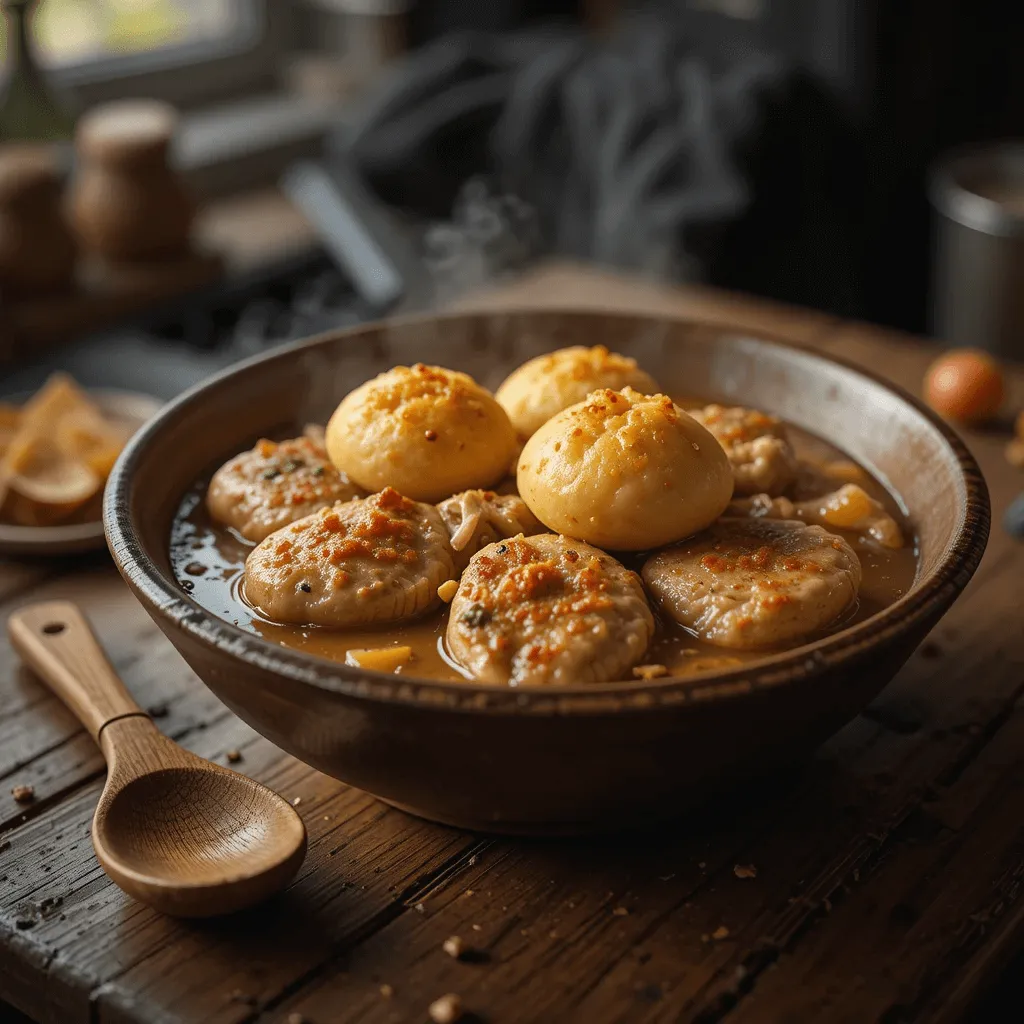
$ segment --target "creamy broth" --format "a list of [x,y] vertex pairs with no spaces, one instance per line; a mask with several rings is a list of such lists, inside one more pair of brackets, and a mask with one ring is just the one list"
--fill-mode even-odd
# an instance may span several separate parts
[[[278,624],[265,620],[246,602],[243,591],[243,573],[246,556],[253,546],[225,527],[211,521],[204,499],[209,480],[203,479],[185,497],[174,520],[170,546],[171,564],[178,583],[205,609],[247,631],[305,653],[344,663],[348,650],[409,645],[415,656],[397,672],[417,677],[453,681],[467,678],[446,652],[444,640],[448,614],[448,605],[411,622],[354,630],[339,630]],[[854,532],[832,529],[847,539],[862,562],[863,578],[858,603],[820,635],[825,635],[875,614],[905,594],[914,581],[916,566],[915,537],[905,515],[881,484],[859,469],[859,484],[900,523],[906,542],[902,549],[890,550],[866,543]],[[731,650],[696,639],[683,627],[658,614],[656,607],[657,631],[642,663],[665,666],[671,676],[685,676],[753,661],[767,653]],[[850,460],[842,451],[805,432],[789,426],[789,437],[799,457],[811,467]],[[796,498],[812,497],[839,486],[838,482],[816,480],[797,485]],[[617,555],[625,565],[639,571],[646,554]],[[701,403],[679,401],[687,409]]]

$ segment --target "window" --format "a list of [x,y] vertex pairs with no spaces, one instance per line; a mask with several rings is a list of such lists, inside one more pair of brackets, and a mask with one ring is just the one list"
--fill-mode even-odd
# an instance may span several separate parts
[[[38,0],[32,27],[37,56],[59,85],[70,87],[83,105],[128,95],[162,97],[185,107],[251,93],[270,83],[290,38],[291,0]],[[0,26],[0,56],[6,52],[5,30]]]
[[50,67],[107,59],[125,54],[166,50],[173,47],[198,42],[227,41],[243,27],[246,16],[237,0],[41,0],[35,17],[34,32],[37,51],[43,64]]

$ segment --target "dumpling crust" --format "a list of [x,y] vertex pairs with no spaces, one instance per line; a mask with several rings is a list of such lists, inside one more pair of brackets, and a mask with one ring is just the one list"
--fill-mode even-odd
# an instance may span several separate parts
[[638,366],[634,359],[611,352],[604,346],[574,346],[536,357],[523,364],[504,381],[495,394],[497,400],[505,409],[519,437],[525,441],[553,416],[572,405],[582,401],[595,390],[604,389],[620,390],[628,386],[643,394],[654,394],[660,390],[653,378]]
[[253,448],[234,457],[217,470],[210,482],[207,495],[207,508],[214,519],[234,529],[247,540],[258,542],[281,528],[322,508],[360,496],[363,492],[329,461],[323,444],[308,436],[279,442],[261,439]]
[[446,638],[450,654],[478,680],[515,686],[562,685],[613,680],[624,677],[645,652],[654,631],[654,621],[638,577],[607,554],[580,541],[545,533],[531,538],[517,537],[486,546],[471,559],[452,604]]
[[664,395],[645,396],[627,387],[621,392],[601,390],[552,418],[527,442],[519,461],[517,480],[520,493],[535,515],[551,529],[610,550],[647,550],[678,540],[705,528],[724,511],[733,493],[732,471],[724,450],[711,434]]
[[644,582],[668,615],[703,639],[725,647],[753,649],[796,644],[832,624],[857,601],[862,572],[857,555],[845,540],[819,527],[791,521],[723,518],[699,535],[653,555],[642,568]]
[[333,463],[366,490],[377,491],[390,486],[416,501],[437,502],[461,490],[491,486],[505,475],[515,452],[516,435],[503,409],[490,394],[466,374],[417,363],[411,367],[396,367],[356,388],[340,404],[328,423],[326,434],[327,451]]
[[377,494],[322,510],[269,536],[250,553],[245,568],[245,596],[259,611],[272,621],[339,628],[408,619],[439,605],[437,587],[454,575],[454,564],[447,531],[435,506],[414,502],[389,489]]

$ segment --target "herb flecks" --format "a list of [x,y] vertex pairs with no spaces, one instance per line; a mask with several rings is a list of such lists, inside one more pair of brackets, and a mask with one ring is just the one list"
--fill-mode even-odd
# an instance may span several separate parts
[[491,612],[481,604],[479,602],[475,602],[462,614],[460,618],[463,623],[472,627],[481,627],[491,620]]

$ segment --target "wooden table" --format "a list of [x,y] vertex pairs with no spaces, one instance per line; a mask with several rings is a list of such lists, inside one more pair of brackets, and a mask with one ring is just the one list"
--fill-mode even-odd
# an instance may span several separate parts
[[[2,614],[27,602],[58,596],[82,602],[131,689],[170,735],[204,756],[223,761],[230,750],[242,752],[240,767],[297,802],[311,835],[308,858],[295,885],[273,903],[232,920],[182,924],[135,904],[108,882],[93,857],[87,828],[103,779],[102,759],[68,712],[19,666],[3,638],[0,644],[0,998],[45,1022],[420,1022],[432,999],[457,992],[474,1019],[492,1022],[835,1022],[956,1021],[985,993],[1024,941],[1024,710],[1024,644],[1019,605],[1024,553],[997,525],[1002,511],[1024,481],[1002,458],[1003,435],[971,434],[969,441],[989,479],[997,521],[984,563],[968,591],[890,687],[796,776],[762,780],[727,803],[663,833],[595,842],[513,842],[470,835],[418,821],[307,768],[246,728],[198,682],[132,599],[106,559],[0,566]],[[550,268],[474,304],[605,306],[648,309],[787,337],[862,362],[915,391],[933,350],[919,341],[820,316],[699,290],[665,290],[568,268]],[[441,949],[454,934],[476,952],[457,962]],[[35,802],[19,806],[9,792],[17,783],[35,786]],[[1020,400],[1024,373],[1011,382]]]

